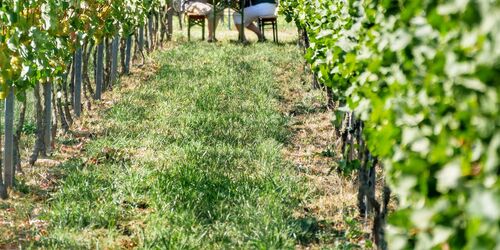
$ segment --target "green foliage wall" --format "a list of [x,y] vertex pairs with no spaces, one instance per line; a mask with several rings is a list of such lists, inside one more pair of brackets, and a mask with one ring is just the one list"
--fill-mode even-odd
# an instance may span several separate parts
[[385,0],[380,1],[328,0],[284,0],[281,7],[289,21],[293,20],[310,35],[311,47],[305,56],[325,86],[331,87],[339,100],[347,102],[347,107],[365,122],[364,135],[371,151],[383,161],[386,177],[397,197],[398,206],[389,219],[387,240],[391,249],[438,249],[448,246],[454,249],[498,249],[500,245],[500,98],[500,0],[409,1]]
[[145,24],[148,13],[166,4],[166,0],[51,0],[29,1],[8,0],[0,2],[0,99],[4,98],[11,87],[15,86],[18,94],[21,95],[26,90],[33,87],[36,82],[52,82],[60,80],[71,61],[73,52],[86,39],[92,38],[96,43],[100,43],[105,37],[111,38],[116,34],[127,36],[133,33],[135,28]]

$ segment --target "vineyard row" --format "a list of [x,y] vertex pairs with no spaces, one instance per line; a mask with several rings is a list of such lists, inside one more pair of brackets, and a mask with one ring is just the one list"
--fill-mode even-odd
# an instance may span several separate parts
[[[7,190],[15,184],[15,172],[21,170],[21,160],[19,146],[26,117],[27,98],[33,93],[34,99],[36,127],[36,141],[29,162],[32,166],[40,155],[45,156],[50,155],[59,125],[66,134],[69,130],[75,117],[79,117],[85,105],[90,109],[91,99],[100,100],[103,91],[111,90],[120,74],[129,74],[132,60],[139,58],[145,61],[144,49],[150,52],[171,38],[173,10],[165,0],[140,1],[136,0],[57,0],[26,1],[8,0],[0,2],[0,99],[5,100],[4,125],[4,147],[0,169],[0,197],[5,199],[8,195]],[[16,127],[14,120],[15,100],[21,102]]]
[[[379,249],[497,249],[500,245],[500,70],[500,2],[487,0],[472,1],[356,0],[284,0],[280,6],[289,21],[294,21],[302,32],[307,51],[305,57],[317,80],[328,89],[331,106],[337,104],[334,117],[340,139],[343,158],[340,166],[357,168],[358,173],[360,214],[373,214],[373,238]],[[382,200],[375,195],[375,180],[384,179]],[[391,192],[395,198],[395,209],[387,209]],[[376,167],[383,168],[384,178],[376,178]]]

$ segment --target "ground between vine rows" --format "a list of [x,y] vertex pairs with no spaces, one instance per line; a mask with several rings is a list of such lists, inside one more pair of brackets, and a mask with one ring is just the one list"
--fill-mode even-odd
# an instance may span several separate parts
[[171,247],[204,248],[245,247],[312,248],[367,247],[366,230],[355,212],[355,191],[353,179],[334,172],[328,176],[329,169],[335,166],[335,139],[323,91],[310,89],[309,75],[304,73],[300,50],[293,41],[293,28],[287,26],[288,41],[279,46],[269,43],[252,45],[246,48],[229,42],[223,31],[223,42],[217,45],[179,42],[153,55],[144,68],[135,70],[133,76],[123,78],[121,88],[107,94],[94,111],[87,114],[74,128],[74,134],[58,140],[58,149],[53,159],[40,161],[35,168],[26,168],[12,200],[0,203],[2,220],[0,249],[16,248],[20,244],[33,247],[64,248],[134,248]]

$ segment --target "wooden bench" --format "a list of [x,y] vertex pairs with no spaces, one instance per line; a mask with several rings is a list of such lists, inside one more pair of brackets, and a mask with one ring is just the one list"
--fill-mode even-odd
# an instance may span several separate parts
[[273,30],[273,41],[277,43],[278,41],[278,31],[277,20],[277,16],[263,16],[258,18],[258,26],[265,40],[265,34],[264,30],[265,26],[271,26]]
[[205,21],[206,17],[205,15],[191,14],[187,14],[188,22],[188,41],[190,41],[191,33],[191,28],[194,26],[201,26],[202,30],[202,40],[205,40]]

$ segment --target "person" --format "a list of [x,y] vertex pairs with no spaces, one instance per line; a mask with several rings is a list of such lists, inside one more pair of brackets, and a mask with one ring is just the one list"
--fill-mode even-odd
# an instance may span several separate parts
[[[276,12],[277,5],[275,0],[245,0],[245,7],[243,11],[244,17],[244,27],[245,27],[255,33],[260,41],[264,41],[264,37],[261,33],[258,27],[254,23],[259,17],[268,16],[275,16]],[[240,12],[234,12],[233,15],[234,23],[238,31],[241,32],[242,17]],[[239,35],[243,40],[243,42],[247,42],[244,33]]]
[[222,17],[223,13],[222,11],[216,11],[216,16],[214,21],[214,7],[205,0],[190,0],[185,2],[183,7],[186,14],[190,14],[203,15],[207,18],[208,24],[208,42],[213,42],[218,40],[215,37],[215,30],[218,24],[219,20]]

